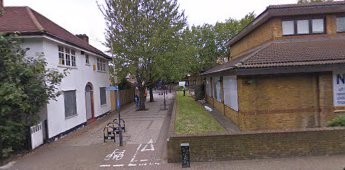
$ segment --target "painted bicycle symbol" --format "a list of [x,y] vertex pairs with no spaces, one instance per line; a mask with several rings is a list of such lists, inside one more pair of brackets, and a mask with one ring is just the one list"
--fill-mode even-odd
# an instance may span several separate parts
[[107,155],[104,160],[108,161],[109,160],[115,160],[117,161],[122,159],[124,155],[125,151],[124,149],[121,153],[119,150],[120,149],[115,149],[112,153]]

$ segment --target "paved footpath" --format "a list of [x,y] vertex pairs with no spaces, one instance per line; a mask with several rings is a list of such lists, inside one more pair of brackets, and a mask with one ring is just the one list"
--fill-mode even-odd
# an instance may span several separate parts
[[[166,145],[167,135],[170,118],[168,111],[163,109],[163,96],[155,93],[155,102],[151,103],[147,102],[148,111],[135,111],[135,107],[133,104],[122,108],[121,115],[125,119],[127,131],[124,134],[124,146],[119,147],[117,143],[110,142],[103,143],[103,129],[107,123],[118,116],[114,114],[109,115],[54,142],[42,146],[30,153],[16,160],[6,167],[0,167],[0,169],[31,170],[67,170],[99,169],[103,170],[112,169],[181,169],[181,163],[168,164],[166,160]],[[191,162],[191,169],[235,169],[256,170],[260,169],[265,170],[326,170],[342,170],[345,166],[345,155],[335,155],[337,156],[307,157],[276,159],[246,160],[215,162]],[[172,104],[174,96],[171,94],[167,94],[167,105]]]

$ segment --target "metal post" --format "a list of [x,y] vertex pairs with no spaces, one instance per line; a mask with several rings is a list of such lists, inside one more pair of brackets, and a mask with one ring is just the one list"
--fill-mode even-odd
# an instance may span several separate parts
[[122,130],[121,124],[121,120],[120,107],[120,94],[119,96],[120,91],[118,88],[117,93],[117,105],[118,119],[119,122],[118,123],[119,128],[118,126],[119,132],[119,143],[120,141],[119,145],[122,146],[123,146]]
[[165,89],[164,87],[164,93],[163,91],[164,95],[164,110],[168,110],[166,108],[166,100],[165,95],[166,97]]

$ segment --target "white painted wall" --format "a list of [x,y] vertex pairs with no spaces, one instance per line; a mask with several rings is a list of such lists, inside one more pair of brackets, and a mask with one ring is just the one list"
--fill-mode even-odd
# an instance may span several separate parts
[[47,110],[48,128],[49,138],[53,137],[74,127],[85,122],[86,122],[85,90],[85,85],[89,82],[93,84],[94,107],[95,117],[96,117],[110,111],[111,107],[109,90],[107,93],[107,104],[100,106],[100,87],[105,87],[109,86],[109,77],[108,70],[105,72],[94,71],[92,66],[97,64],[97,60],[96,56],[89,53],[90,65],[86,65],[85,60],[85,56],[81,55],[81,51],[76,48],[57,41],[45,38],[28,38],[24,40],[22,47],[31,49],[27,52],[27,56],[37,56],[37,53],[43,52],[48,64],[48,68],[57,69],[62,72],[67,67],[59,66],[58,63],[58,45],[61,45],[65,47],[73,48],[76,52],[76,68],[69,69],[69,73],[62,81],[59,90],[63,91],[72,90],[76,90],[77,110],[77,115],[73,117],[66,119],[64,109],[64,99],[62,94],[57,99],[57,101],[51,100],[47,106]]

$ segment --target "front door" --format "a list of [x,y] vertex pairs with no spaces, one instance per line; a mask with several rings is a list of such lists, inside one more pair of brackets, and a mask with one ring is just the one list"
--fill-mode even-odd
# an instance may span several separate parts
[[93,107],[93,91],[92,86],[90,83],[86,85],[85,90],[85,95],[86,111],[86,116],[87,120],[94,118]]

